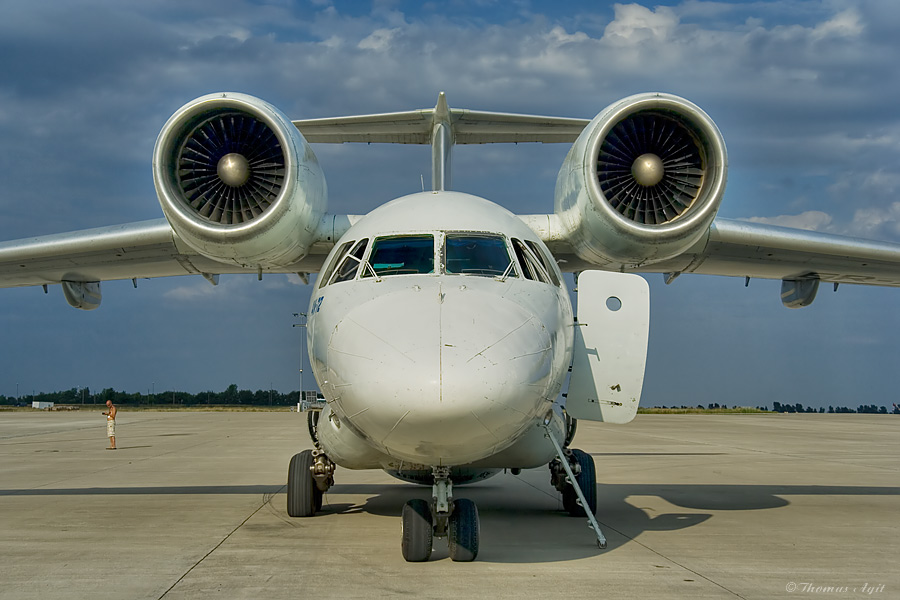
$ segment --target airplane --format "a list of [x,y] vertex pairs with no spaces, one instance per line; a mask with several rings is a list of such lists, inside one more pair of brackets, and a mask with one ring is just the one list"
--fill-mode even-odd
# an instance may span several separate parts
[[[412,499],[401,508],[401,552],[408,562],[428,561],[436,539],[446,538],[452,561],[473,561],[479,553],[480,526],[477,506],[455,489],[500,473],[547,466],[567,513],[587,518],[601,549],[606,542],[595,517],[597,506],[596,471],[592,456],[572,446],[578,419],[620,424],[633,420],[641,397],[649,327],[649,288],[641,273],[663,273],[667,283],[686,273],[781,280],[781,303],[792,309],[810,305],[821,282],[900,287],[900,245],[717,218],[727,179],[727,154],[721,131],[702,109],[685,99],[666,93],[643,93],[615,101],[591,120],[452,109],[442,92],[434,108],[402,112],[293,121],[268,102],[241,93],[215,93],[190,101],[172,115],[158,135],[152,158],[154,185],[165,218],[0,243],[0,287],[60,285],[69,305],[87,311],[101,305],[101,281],[198,274],[215,286],[221,274],[297,273],[306,281],[316,272],[308,312],[307,335],[310,363],[326,406],[307,415],[313,446],[294,455],[288,467],[287,512],[292,517],[311,517],[323,509],[323,496],[335,482],[335,468],[380,469],[401,480],[433,487],[431,500]],[[388,143],[431,145],[432,188],[397,198],[364,215],[327,213],[327,185],[311,143]],[[485,198],[451,189],[451,156],[454,145],[528,142],[572,144],[558,174],[552,214],[517,215]],[[564,281],[563,272],[576,274],[577,315]]]

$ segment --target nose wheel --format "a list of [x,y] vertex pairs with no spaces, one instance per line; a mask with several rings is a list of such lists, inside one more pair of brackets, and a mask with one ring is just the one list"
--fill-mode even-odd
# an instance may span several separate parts
[[429,560],[433,547],[433,536],[434,528],[430,506],[427,501],[420,499],[414,499],[407,502],[403,508],[401,518],[402,535],[401,548],[404,559],[409,562],[424,562]]
[[480,525],[477,507],[473,501],[468,499],[452,500],[452,483],[449,477],[449,467],[434,467],[435,479],[432,502],[421,499],[410,500],[404,505],[401,516],[402,535],[401,548],[404,559],[409,562],[427,562],[432,554],[434,538],[447,538],[450,559],[457,562],[471,562],[477,557],[480,537]]
[[468,499],[460,499],[454,502],[454,509],[449,518],[448,539],[449,553],[451,560],[459,562],[471,562],[477,557],[479,546],[480,526],[477,508],[474,502]]

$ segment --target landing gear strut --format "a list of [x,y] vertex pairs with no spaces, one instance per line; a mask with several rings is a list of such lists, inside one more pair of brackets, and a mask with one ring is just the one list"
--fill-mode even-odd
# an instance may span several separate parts
[[404,505],[402,513],[402,541],[401,548],[404,559],[410,562],[425,562],[431,557],[434,537],[448,538],[449,555],[453,561],[468,562],[476,558],[479,548],[480,526],[477,508],[473,501],[466,499],[453,500],[449,467],[433,467],[434,481],[432,503],[419,499],[410,500]]

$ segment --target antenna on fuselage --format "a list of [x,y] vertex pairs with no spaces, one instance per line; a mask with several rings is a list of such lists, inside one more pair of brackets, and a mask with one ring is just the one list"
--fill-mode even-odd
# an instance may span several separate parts
[[444,191],[450,189],[450,173],[451,149],[455,142],[450,119],[450,113],[444,92],[440,92],[433,114],[431,142],[432,150],[432,185],[433,191]]

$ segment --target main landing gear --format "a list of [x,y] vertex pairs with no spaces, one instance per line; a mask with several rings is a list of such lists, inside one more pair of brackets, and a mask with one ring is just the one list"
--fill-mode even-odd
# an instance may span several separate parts
[[293,456],[290,462],[288,473],[287,500],[287,511],[290,517],[305,517],[314,515],[317,511],[321,510],[323,494],[334,484],[333,476],[335,465],[324,453],[321,449],[305,450]]
[[554,437],[548,423],[545,423],[546,434],[556,449],[558,456],[549,465],[551,473],[551,484],[562,493],[564,509],[572,516],[586,516],[588,520],[588,526],[596,533],[598,548],[606,548],[607,543],[595,517],[597,506],[596,481],[595,466],[592,458],[589,454],[577,449],[562,448]]
[[433,467],[435,481],[431,503],[421,499],[410,500],[403,507],[401,520],[402,530],[401,548],[404,559],[410,562],[423,562],[429,560],[432,552],[434,537],[448,537],[449,556],[453,561],[468,562],[476,558],[479,547],[480,527],[477,507],[473,501],[466,499],[452,500],[452,485],[449,467]]

